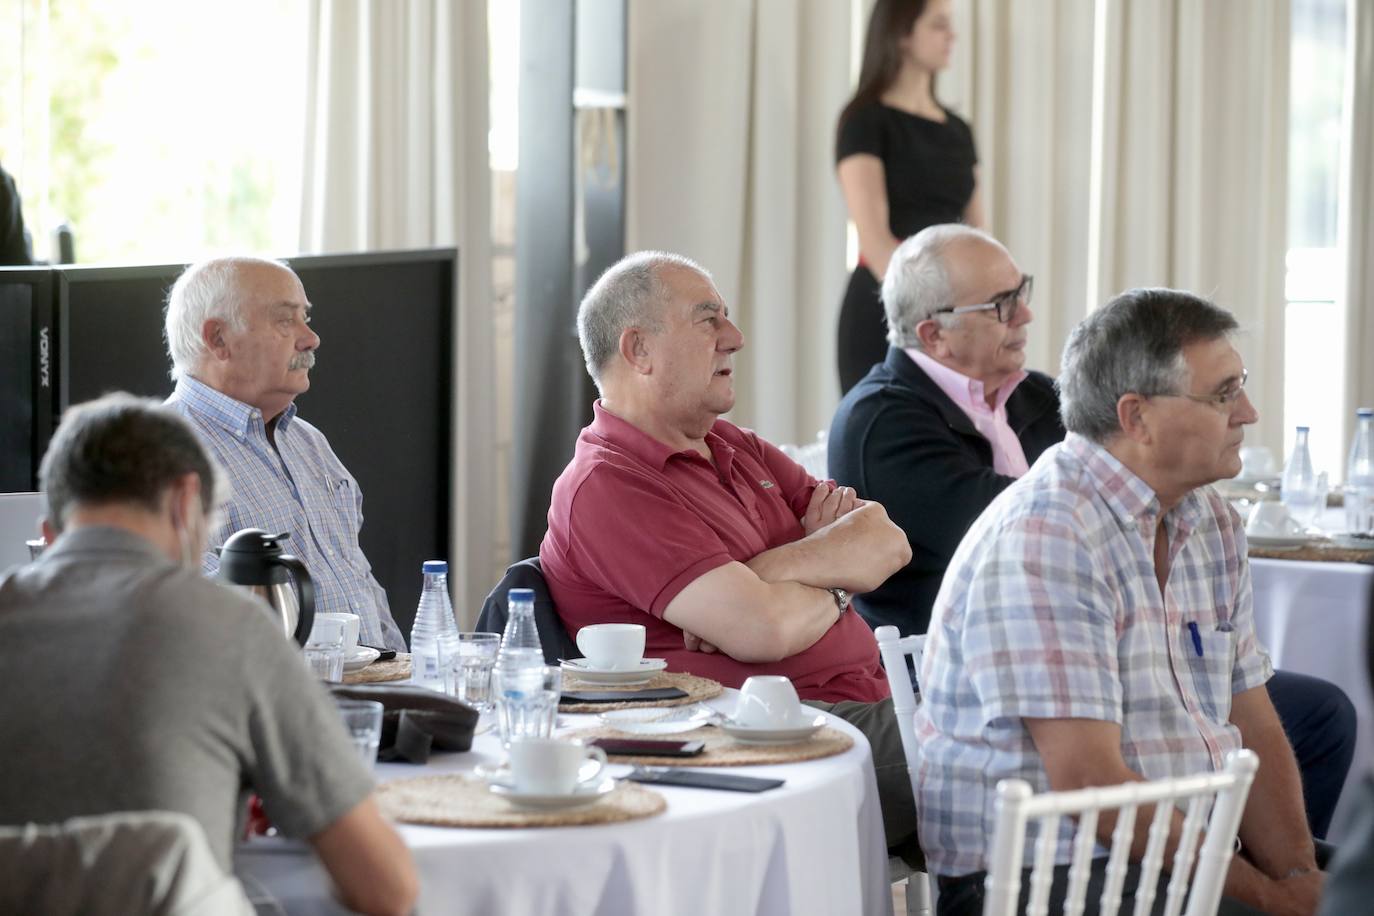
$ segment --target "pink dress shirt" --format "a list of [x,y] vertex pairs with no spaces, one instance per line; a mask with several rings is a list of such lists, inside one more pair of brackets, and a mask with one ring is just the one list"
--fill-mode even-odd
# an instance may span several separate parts
[[1000,474],[1013,477],[1022,477],[1029,469],[1021,443],[1009,424],[1007,417],[1006,402],[1015,389],[1028,375],[1024,370],[1006,381],[996,392],[995,407],[989,407],[983,382],[966,376],[940,363],[918,349],[909,348],[904,351],[969,418],[976,430],[988,440],[992,450],[994,470]]

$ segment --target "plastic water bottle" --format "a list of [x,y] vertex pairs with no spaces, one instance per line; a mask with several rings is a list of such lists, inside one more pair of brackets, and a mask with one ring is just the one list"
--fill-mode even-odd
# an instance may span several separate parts
[[503,742],[509,742],[513,737],[549,735],[544,720],[556,714],[557,697],[553,698],[551,709],[544,693],[544,657],[534,618],[534,594],[532,589],[511,589],[508,593],[508,618],[496,664],[498,722]]
[[1322,508],[1318,505],[1322,495],[1320,485],[1312,463],[1308,444],[1309,428],[1305,426],[1297,426],[1295,444],[1282,473],[1281,484],[1281,499],[1293,520],[1305,527],[1314,524]]
[[412,683],[439,691],[445,690],[445,668],[458,651],[457,628],[447,587],[447,565],[445,561],[432,560],[423,562],[422,570],[425,581],[410,637],[412,660]]
[[1348,458],[1344,499],[1346,525],[1347,531],[1353,534],[1366,534],[1374,532],[1374,408],[1360,408],[1357,412],[1357,426]]

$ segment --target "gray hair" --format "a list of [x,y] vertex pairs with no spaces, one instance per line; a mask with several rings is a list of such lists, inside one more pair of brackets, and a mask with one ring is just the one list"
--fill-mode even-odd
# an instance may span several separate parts
[[953,327],[959,320],[958,316],[933,313],[952,304],[953,295],[944,254],[955,241],[977,238],[1001,247],[999,243],[985,232],[962,224],[938,224],[926,228],[903,241],[894,252],[882,282],[881,295],[888,327],[887,338],[891,346],[922,348],[915,326],[928,319],[935,319],[944,327]]
[[694,261],[684,256],[660,251],[641,251],[626,256],[605,271],[581,300],[577,318],[578,334],[588,372],[600,391],[603,371],[618,352],[620,336],[629,327],[639,326],[657,332],[662,326],[659,310],[671,294],[659,274],[663,268],[674,267],[691,270],[710,280],[711,274]]
[[226,496],[224,478],[187,421],[171,408],[154,401],[118,392],[66,409],[41,463],[38,477],[47,502],[48,519],[56,530],[61,531],[75,506],[130,504],[156,512],[167,489],[188,472],[201,478],[201,505],[208,518]]
[[233,256],[205,260],[191,265],[184,270],[169,292],[165,317],[165,338],[172,365],[170,375],[173,380],[193,373],[208,352],[202,337],[203,324],[210,319],[224,320],[236,333],[243,331],[247,324],[244,289],[239,281],[240,273],[247,267],[268,265],[290,269],[285,262],[248,256]]
[[1233,314],[1192,293],[1162,287],[1126,290],[1087,317],[1072,330],[1064,348],[1057,385],[1061,403],[1061,416],[1065,429],[1103,445],[1121,431],[1116,408],[1121,397],[1130,392],[1147,397],[1184,392],[1192,379],[1182,351],[1191,344],[1227,337],[1239,327]]

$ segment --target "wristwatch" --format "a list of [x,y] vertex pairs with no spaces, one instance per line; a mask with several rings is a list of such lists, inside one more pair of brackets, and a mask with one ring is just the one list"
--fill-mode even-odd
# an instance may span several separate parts
[[828,589],[835,601],[841,616],[845,613],[850,605],[852,597],[850,593],[843,589],[837,587],[833,587]]

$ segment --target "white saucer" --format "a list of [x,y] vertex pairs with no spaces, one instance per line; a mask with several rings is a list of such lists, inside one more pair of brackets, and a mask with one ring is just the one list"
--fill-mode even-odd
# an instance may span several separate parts
[[584,683],[591,685],[610,686],[631,686],[646,683],[652,679],[654,675],[666,668],[666,660],[661,658],[642,658],[635,667],[624,669],[613,669],[593,668],[585,659],[565,660],[561,663],[562,669]]
[[779,744],[794,743],[810,739],[825,723],[825,716],[818,714],[807,723],[780,728],[744,726],[727,719],[722,722],[720,727],[735,740],[745,744]]
[[495,782],[489,784],[489,792],[504,798],[516,806],[541,809],[562,809],[591,804],[615,789],[615,779],[607,776],[598,781],[579,785],[569,794],[545,794],[520,792],[506,784]]
[[344,660],[344,672],[351,672],[359,670],[380,658],[380,650],[365,646],[356,646]]
[[678,734],[693,731],[710,723],[717,715],[713,709],[699,705],[681,707],[661,708],[638,708],[614,710],[601,713],[598,717],[603,724],[629,734],[646,735]]
[[1320,539],[1311,535],[1305,534],[1271,535],[1247,534],[1248,545],[1268,549],[1294,549],[1311,544]]

